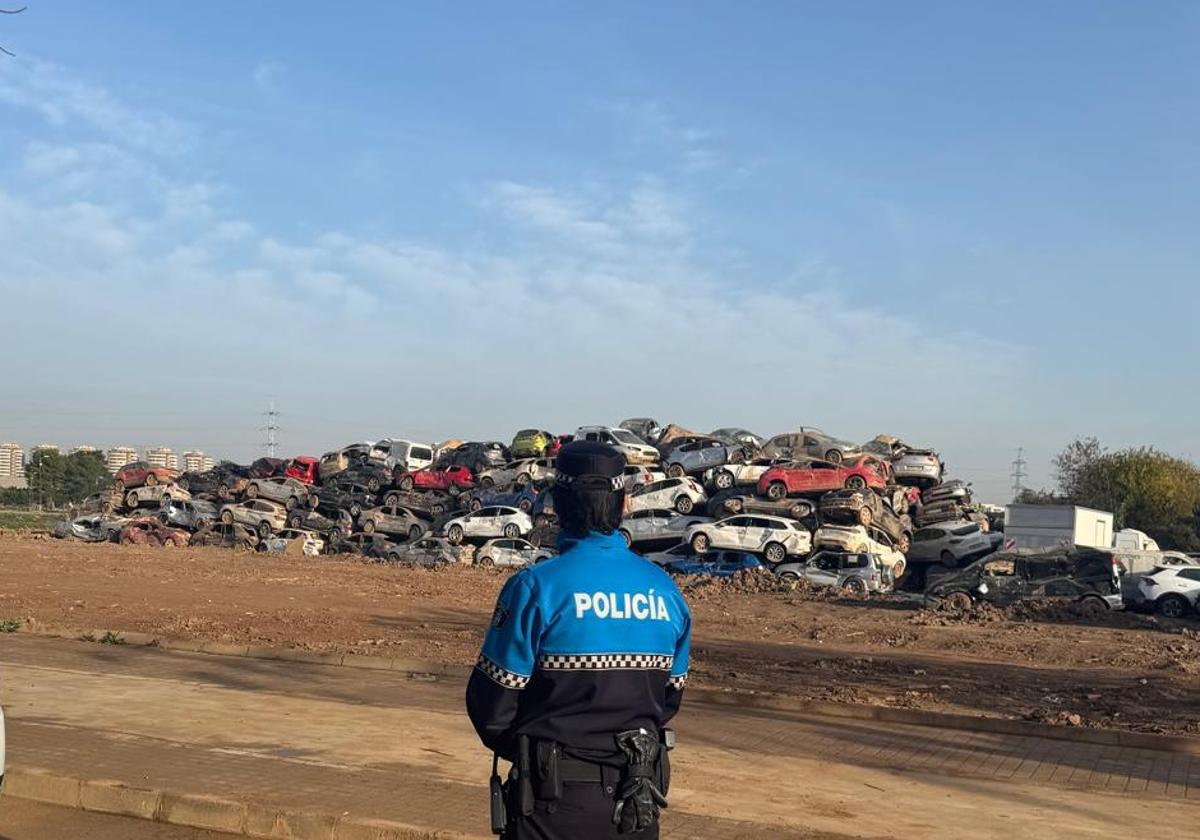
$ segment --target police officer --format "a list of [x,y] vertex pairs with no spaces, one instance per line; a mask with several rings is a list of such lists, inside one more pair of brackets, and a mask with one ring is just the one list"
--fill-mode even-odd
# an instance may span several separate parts
[[658,838],[658,817],[669,783],[668,750],[674,735],[664,727],[679,709],[688,667],[691,615],[675,584],[664,571],[629,551],[618,531],[624,505],[623,455],[606,445],[577,441],[563,447],[556,459],[557,477],[551,491],[561,531],[558,557],[527,568],[510,578],[499,596],[483,647],[467,688],[468,713],[484,745],[512,764],[507,783],[501,786],[493,760],[493,830],[512,840],[584,840],[630,836],[644,840]]

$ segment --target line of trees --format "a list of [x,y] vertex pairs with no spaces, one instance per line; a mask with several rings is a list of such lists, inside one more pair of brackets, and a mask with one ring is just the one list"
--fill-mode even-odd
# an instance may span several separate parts
[[1113,512],[1115,528],[1134,528],[1145,532],[1165,548],[1187,551],[1200,551],[1200,467],[1187,460],[1171,456],[1150,447],[1131,448],[1110,452],[1094,437],[1076,439],[1054,458],[1056,491],[1024,491],[1016,501],[1037,504],[1072,504]]
[[11,506],[27,506],[35,504],[52,508],[79,501],[90,495],[101,492],[113,483],[113,477],[108,471],[101,452],[74,452],[66,455],[50,450],[39,450],[34,452],[26,468],[27,488],[17,489],[11,488],[0,491],[0,504]]

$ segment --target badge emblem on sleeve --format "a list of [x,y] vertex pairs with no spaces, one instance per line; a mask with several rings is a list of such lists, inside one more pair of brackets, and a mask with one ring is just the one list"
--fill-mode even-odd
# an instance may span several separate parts
[[494,629],[500,629],[505,624],[509,617],[510,613],[506,606],[498,603],[495,608],[491,621],[491,627]]

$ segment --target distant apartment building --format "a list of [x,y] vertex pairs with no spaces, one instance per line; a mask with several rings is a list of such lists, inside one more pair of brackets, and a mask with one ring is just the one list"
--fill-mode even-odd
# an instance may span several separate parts
[[89,445],[77,445],[70,450],[71,454],[80,453],[96,453],[100,451],[97,448]]
[[5,481],[0,486],[24,486],[25,471],[24,450],[18,443],[2,443],[0,447],[0,481]]
[[165,447],[158,447],[146,450],[145,459],[152,466],[164,467],[175,470],[179,470],[179,457],[172,449]]
[[105,464],[109,471],[114,474],[124,466],[138,460],[138,454],[137,450],[131,447],[120,446],[109,448],[105,453]]
[[214,467],[215,463],[214,459],[201,451],[190,451],[183,454],[183,470],[186,472],[202,472],[210,470]]
[[34,446],[31,451],[31,455],[34,455],[40,452],[51,452],[61,455],[61,448],[56,444],[43,443]]

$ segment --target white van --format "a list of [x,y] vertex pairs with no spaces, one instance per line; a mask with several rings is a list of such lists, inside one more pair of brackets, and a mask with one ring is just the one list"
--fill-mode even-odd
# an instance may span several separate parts
[[1126,551],[1160,551],[1159,547],[1156,541],[1151,538],[1142,531],[1130,528],[1126,528],[1114,533],[1113,544],[1114,549]]
[[386,453],[386,457],[390,457],[395,465],[405,465],[407,470],[418,470],[432,465],[434,460],[433,448],[427,444],[418,443],[404,439],[384,439],[374,443],[374,449]]
[[628,463],[632,465],[658,464],[660,453],[656,448],[645,443],[630,431],[624,429],[601,426],[580,426],[574,436],[575,440],[585,440],[607,444],[624,454]]

